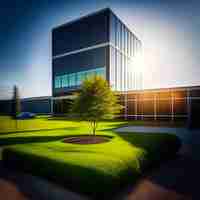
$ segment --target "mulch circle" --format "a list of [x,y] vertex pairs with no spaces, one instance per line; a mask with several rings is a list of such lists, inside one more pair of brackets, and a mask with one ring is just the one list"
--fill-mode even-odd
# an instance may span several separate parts
[[81,144],[96,144],[108,142],[110,141],[111,137],[103,136],[94,136],[84,135],[82,136],[75,136],[66,138],[62,141],[65,143]]

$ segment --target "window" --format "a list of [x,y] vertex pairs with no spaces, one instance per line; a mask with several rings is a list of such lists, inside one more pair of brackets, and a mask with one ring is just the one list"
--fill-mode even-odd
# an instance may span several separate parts
[[85,72],[78,72],[77,75],[77,85],[81,85],[83,80],[85,79]]
[[120,53],[118,50],[116,56],[117,54],[117,90],[120,91],[121,87],[121,58],[120,60],[121,56],[120,58]]
[[69,87],[72,87],[76,85],[76,80],[75,73],[71,73],[73,74],[69,74],[68,78],[69,76]]
[[113,89],[115,89],[116,82],[115,81],[115,72],[116,74],[115,69],[115,49],[112,47],[110,47],[110,74],[109,72],[110,76],[110,84]]
[[60,76],[56,76],[55,79],[55,88],[60,88],[61,86],[61,77]]
[[120,48],[120,24],[118,20],[117,21],[117,47]]
[[124,38],[124,50],[125,48],[124,53],[127,54],[127,31],[125,27]]
[[60,75],[62,76],[56,76],[55,79],[55,83],[54,81],[55,86],[54,86],[55,88],[72,87],[81,85],[84,79],[91,76],[96,74],[97,75],[104,77],[106,77],[105,68],[106,67],[100,67],[102,68],[98,68],[90,70],[75,73]]
[[116,31],[115,22],[116,18],[115,20],[115,16],[111,15],[110,22],[110,40],[113,45],[115,45],[115,35]]
[[129,57],[130,53],[130,33],[128,29],[127,31],[127,54]]
[[105,77],[105,69],[100,68],[96,70],[95,73],[96,75]]
[[60,78],[62,78],[62,87],[68,87],[68,75],[64,75]]
[[129,47],[128,42],[128,38],[129,34],[128,36],[128,31],[127,28],[125,33],[126,35],[126,42],[125,40],[126,44],[126,53],[125,51],[126,55],[128,55],[128,51]]
[[131,57],[135,56],[134,55],[134,36],[135,35],[131,34]]
[[125,49],[125,42],[124,44],[125,36],[125,29],[123,24],[122,26],[122,39],[121,37],[122,43],[122,51],[126,50]]

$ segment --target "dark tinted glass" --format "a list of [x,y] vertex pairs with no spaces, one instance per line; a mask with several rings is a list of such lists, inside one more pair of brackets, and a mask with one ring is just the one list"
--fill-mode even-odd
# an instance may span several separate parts
[[[78,84],[76,83],[80,81],[76,78],[80,78],[77,74],[79,72],[95,69],[106,67],[106,51],[107,53],[106,47],[101,47],[103,48],[99,48],[82,52],[74,54],[73,54],[59,58],[53,59],[53,94],[60,95],[64,92],[65,92],[65,89],[59,89],[64,85],[68,85],[71,87]],[[61,78],[62,75],[66,75],[67,74],[71,74],[73,75],[71,75],[65,79]],[[72,74],[76,72],[76,76],[72,76],[74,75]]]
[[99,13],[93,16],[85,17],[81,19],[74,22],[67,24],[69,25],[64,25],[53,30],[53,34],[52,38],[53,40],[53,56],[54,56],[72,51],[91,46],[103,43],[108,42],[108,26],[109,10],[105,10],[105,11]]
[[104,47],[100,48],[99,48],[91,50],[65,56],[60,58],[54,59],[53,60],[53,67],[54,75],[62,75],[66,73],[71,73],[88,70],[100,67],[105,67],[106,65],[106,56],[105,58],[106,52],[106,48]]

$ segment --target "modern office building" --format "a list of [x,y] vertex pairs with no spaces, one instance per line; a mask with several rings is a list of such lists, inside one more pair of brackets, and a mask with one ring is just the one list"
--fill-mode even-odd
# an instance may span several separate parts
[[54,112],[60,112],[63,110],[61,101],[63,102],[70,98],[70,94],[74,91],[80,88],[82,81],[87,77],[94,74],[101,75],[106,79],[113,90],[121,92],[122,91],[134,90],[138,88],[141,80],[141,76],[137,74],[135,70],[137,66],[134,66],[135,58],[141,49],[141,42],[117,16],[108,8],[102,10],[60,26],[57,27],[52,30],[52,88],[52,92],[54,99]]
[[142,90],[141,76],[138,72],[137,58],[141,51],[141,42],[129,28],[108,8],[107,8],[57,27],[52,30],[52,85],[53,113],[67,113],[70,102],[73,97],[73,92],[79,89],[82,82],[86,77],[95,74],[101,75],[106,79],[113,90],[118,92],[120,101],[124,108],[121,115],[124,119],[146,120],[167,120],[174,121],[178,120],[196,123],[198,126],[198,113],[200,113],[200,87],[186,87],[162,89]]
[[[193,126],[199,126],[200,101],[200,86],[192,86],[190,87],[180,87],[172,88],[154,89],[150,89],[133,91],[129,91],[121,94],[121,104],[125,105],[122,114],[123,118],[138,120],[154,120],[158,121],[162,120],[175,121],[181,121],[185,122],[189,124],[193,124]],[[126,96],[126,98],[123,97]]]

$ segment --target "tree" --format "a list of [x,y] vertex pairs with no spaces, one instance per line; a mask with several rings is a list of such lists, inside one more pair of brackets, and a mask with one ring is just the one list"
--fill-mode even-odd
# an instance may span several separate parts
[[122,107],[118,102],[118,99],[114,92],[111,90],[106,80],[100,76],[91,76],[83,81],[80,91],[77,95],[77,96],[72,105],[72,112],[77,115],[82,119],[88,121],[89,121],[90,125],[91,126],[93,135],[95,135],[97,127],[99,121],[103,119],[111,119],[115,117],[115,115],[119,113]]
[[16,119],[18,114],[20,113],[21,109],[20,100],[19,91],[17,86],[14,86],[13,94],[12,105],[12,112],[11,114],[14,119]]

